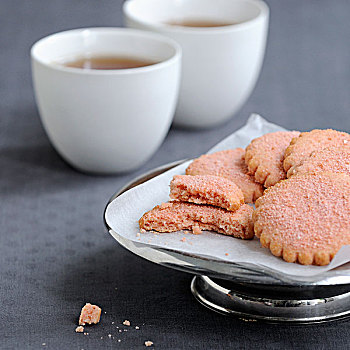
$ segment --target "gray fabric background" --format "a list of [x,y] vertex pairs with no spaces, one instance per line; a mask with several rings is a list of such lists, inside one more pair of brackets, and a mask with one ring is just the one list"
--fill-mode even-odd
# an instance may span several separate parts
[[[105,231],[102,218],[103,209],[110,196],[132,178],[156,166],[182,158],[197,156],[242,125],[251,112],[258,112],[270,120],[291,129],[334,128],[350,131],[349,113],[350,109],[350,27],[349,22],[350,4],[349,0],[296,0],[292,1],[270,0],[271,14],[270,33],[265,62],[260,79],[254,92],[245,107],[226,124],[211,130],[195,131],[172,129],[163,145],[149,162],[136,172],[122,176],[96,177],[81,174],[71,169],[57,154],[51,146],[42,128],[34,101],[31,83],[29,49],[37,39],[57,31],[85,26],[120,26],[121,22],[121,0],[34,0],[30,1],[2,0],[0,4],[0,303],[0,348],[5,349],[93,349],[100,348],[143,349],[145,340],[152,340],[158,349],[215,349],[240,348],[281,349],[292,348],[345,349],[350,347],[349,321],[313,326],[268,325],[257,323],[244,323],[212,313],[195,302],[189,290],[190,275],[161,267],[137,257],[120,247]],[[100,305],[105,312],[100,324],[91,328],[88,337],[74,332],[81,306],[88,301]],[[138,325],[141,329],[128,328],[128,332],[116,333],[124,319],[130,320],[133,326]],[[112,334],[116,339],[108,339],[107,334]]]

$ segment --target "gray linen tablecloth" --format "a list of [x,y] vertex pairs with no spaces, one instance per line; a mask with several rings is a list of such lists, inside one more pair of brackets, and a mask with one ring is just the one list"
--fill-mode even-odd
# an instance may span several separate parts
[[[284,349],[288,348],[345,349],[350,347],[350,332],[349,321],[310,326],[269,325],[258,323],[247,323],[218,315],[204,308],[195,301],[189,290],[191,276],[150,263],[121,248],[105,230],[102,218],[104,206],[111,195],[133,177],[164,163],[201,154],[243,124],[250,113],[258,112],[270,120],[291,129],[334,128],[350,131],[350,49],[349,0],[299,0],[291,1],[269,0],[271,15],[270,33],[265,62],[257,87],[244,108],[226,124],[211,130],[195,131],[172,129],[163,145],[149,162],[136,172],[122,176],[96,177],[77,173],[62,160],[51,146],[39,120],[31,85],[29,49],[36,40],[51,33],[72,28],[94,26],[121,26],[121,0],[36,0],[30,1],[2,0],[0,4],[0,173],[0,349],[49,349],[144,348],[143,342],[150,339],[158,349],[214,349],[237,348]],[[81,307],[86,301],[100,305],[104,312],[100,324],[89,329],[89,335],[76,334],[74,330]],[[131,320],[131,327],[122,326],[124,319]]]

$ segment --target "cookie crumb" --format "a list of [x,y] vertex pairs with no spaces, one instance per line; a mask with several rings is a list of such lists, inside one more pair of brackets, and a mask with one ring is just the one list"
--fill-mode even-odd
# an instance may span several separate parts
[[47,343],[42,343],[42,346],[45,346],[46,344]]
[[145,233],[147,231],[144,229],[140,229],[141,234],[142,233]]
[[179,241],[185,242],[186,240],[186,238],[184,237]]
[[118,339],[118,342],[121,342],[121,339]]
[[123,325],[130,326],[130,321],[126,320],[123,322]]
[[111,338],[113,336],[110,334],[108,334],[108,337]]
[[101,312],[101,308],[96,305],[93,305],[89,303],[86,303],[84,307],[82,308],[81,313],[79,319],[79,325],[83,325],[83,326],[87,323],[91,325],[92,324],[97,324],[100,320]]
[[76,326],[75,332],[80,333],[84,332],[84,327],[82,326],[78,326],[77,328]]
[[152,341],[145,341],[145,343],[144,343],[146,347],[150,347],[154,344],[153,343]]
[[225,256],[228,256],[230,254],[226,253],[225,252]]
[[134,327],[136,328],[134,329],[139,330],[139,327],[137,326]]
[[142,235],[138,232],[136,235],[136,237],[140,237]]

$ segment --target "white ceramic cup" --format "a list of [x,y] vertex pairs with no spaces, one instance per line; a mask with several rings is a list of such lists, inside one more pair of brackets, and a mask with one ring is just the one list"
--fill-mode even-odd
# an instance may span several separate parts
[[[174,120],[175,124],[187,127],[210,127],[221,123],[233,116],[241,107],[249,97],[255,85],[261,69],[265,50],[268,26],[269,11],[268,7],[264,2],[256,0],[128,0],[124,3],[123,10],[126,26],[141,29],[162,33],[176,40],[181,46],[183,51],[182,68],[182,77],[178,104]],[[220,27],[197,28],[169,25],[169,22],[199,19],[227,23],[239,23]]]
[[[64,159],[78,170],[95,173],[118,173],[132,170],[140,166],[153,155],[164,139],[172,122],[177,100],[180,79],[181,49],[177,43],[170,39],[157,34],[122,28],[89,28],[66,31],[52,35],[38,41],[31,50],[33,83],[38,107],[43,124],[51,142]],[[139,58],[160,63],[138,68],[111,70],[88,70],[67,67],[61,64],[64,60],[77,58],[84,55],[99,56],[118,56]]]

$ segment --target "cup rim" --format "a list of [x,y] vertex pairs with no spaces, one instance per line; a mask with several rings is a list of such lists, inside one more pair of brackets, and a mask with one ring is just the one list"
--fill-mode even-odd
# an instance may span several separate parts
[[167,24],[168,23],[155,22],[143,20],[138,17],[134,15],[130,9],[130,4],[139,0],[126,0],[123,4],[122,10],[124,15],[134,21],[146,27],[161,30],[166,30],[170,32],[175,32],[187,34],[201,35],[202,34],[221,34],[223,33],[240,31],[248,28],[253,25],[262,18],[268,18],[270,13],[269,7],[265,1],[261,0],[240,0],[238,1],[249,3],[259,8],[260,12],[257,16],[249,20],[245,21],[241,23],[234,24],[217,27],[190,27]]
[[[135,74],[149,72],[163,68],[172,64],[176,61],[181,59],[182,51],[181,47],[176,41],[161,34],[144,31],[135,29],[119,27],[82,27],[79,28],[62,31],[51,34],[40,39],[33,44],[30,50],[30,55],[32,60],[44,66],[54,70],[80,75],[120,75]],[[71,34],[78,34],[85,31],[89,31],[101,33],[114,33],[117,35],[123,34],[153,39],[159,42],[161,42],[170,46],[174,49],[174,53],[168,58],[159,62],[147,66],[132,68],[109,70],[99,69],[84,69],[66,66],[47,62],[41,58],[37,52],[39,46],[50,40],[54,40],[59,37]]]

